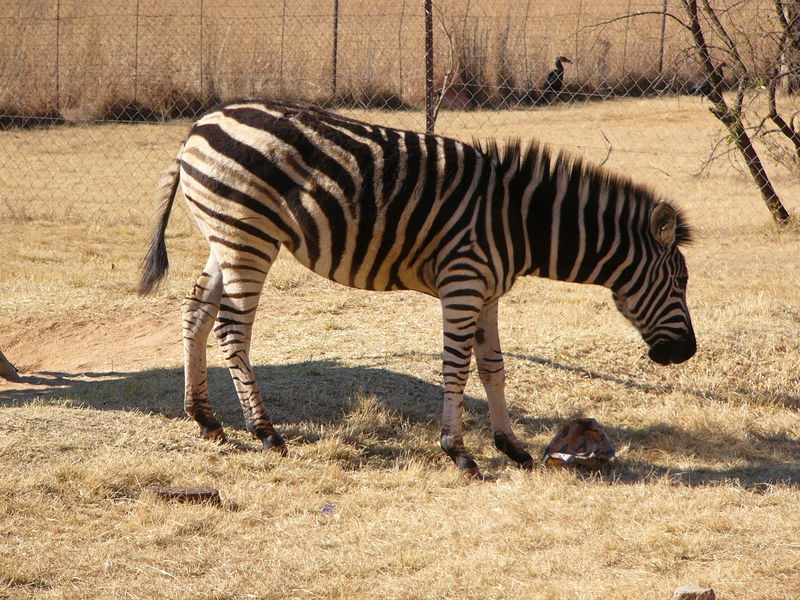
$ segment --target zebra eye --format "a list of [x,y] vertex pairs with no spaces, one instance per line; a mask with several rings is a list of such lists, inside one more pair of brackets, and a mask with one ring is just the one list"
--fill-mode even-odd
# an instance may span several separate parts
[[685,290],[687,286],[688,282],[688,276],[684,274],[683,275],[679,275],[675,277],[675,282],[678,288],[682,290]]

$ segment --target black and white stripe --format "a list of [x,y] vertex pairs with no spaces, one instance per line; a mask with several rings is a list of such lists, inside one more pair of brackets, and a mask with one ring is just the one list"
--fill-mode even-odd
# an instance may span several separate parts
[[459,467],[475,474],[479,471],[463,443],[461,413],[463,393],[473,352],[485,388],[497,447],[521,465],[531,465],[531,458],[512,431],[504,396],[504,369],[497,328],[497,302],[521,274],[608,286],[619,311],[634,324],[650,347],[650,358],[661,364],[685,361],[695,353],[695,340],[685,299],[686,266],[678,245],[689,240],[689,229],[678,211],[643,187],[540,145],[469,145],[453,139],[372,125],[304,105],[273,101],[242,101],[222,105],[196,122],[160,188],[162,204],[139,286],[140,295],[151,291],[167,271],[164,231],[179,183],[210,249],[207,265],[183,306],[187,412],[199,422],[204,438],[224,439],[222,428],[210,409],[206,377],[205,341],[213,328],[220,341],[250,429],[268,447],[284,452],[286,446],[271,424],[248,358],[251,330],[264,281],[281,245],[312,271],[342,284],[370,290],[417,290],[440,298],[443,312],[443,360],[444,400],[441,445]]

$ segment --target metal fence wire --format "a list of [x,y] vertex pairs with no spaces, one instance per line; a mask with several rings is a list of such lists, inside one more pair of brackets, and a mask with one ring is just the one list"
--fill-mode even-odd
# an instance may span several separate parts
[[[134,216],[149,212],[149,200],[160,170],[173,154],[191,120],[220,101],[241,97],[279,97],[307,101],[337,110],[370,111],[372,120],[422,130],[426,127],[426,98],[438,108],[437,132],[459,132],[458,137],[491,136],[509,113],[532,114],[580,103],[624,97],[701,94],[705,83],[686,30],[669,15],[679,10],[678,0],[535,1],[531,0],[434,0],[429,16],[433,45],[426,57],[425,4],[424,0],[20,0],[0,5],[0,215],[28,218],[61,218],[89,213]],[[765,42],[774,9],[767,1],[731,2],[722,17],[748,26],[734,31],[750,49]],[[721,70],[726,87],[736,84],[732,74]],[[127,209],[107,211],[111,204]],[[614,148],[626,152],[625,142]]]

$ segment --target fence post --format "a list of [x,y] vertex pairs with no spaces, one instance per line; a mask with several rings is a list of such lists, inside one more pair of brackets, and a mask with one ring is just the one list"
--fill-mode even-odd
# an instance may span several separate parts
[[426,133],[433,133],[435,124],[434,103],[433,74],[434,67],[433,46],[433,30],[432,7],[432,0],[425,0],[425,76],[426,102]]
[[[622,71],[623,77],[627,70],[627,54],[628,38],[630,26],[629,24],[624,27],[625,29],[623,46]],[[628,0],[626,15],[631,15],[631,1],[633,0]]]
[[204,47],[204,4],[203,0],[200,0],[199,34],[199,44],[200,42],[199,54],[200,90],[200,97],[201,101],[205,100],[204,92],[205,84],[204,59],[203,61]]
[[579,43],[581,18],[582,16],[583,0],[579,0],[576,17],[575,32],[575,42],[574,57],[573,59],[576,63],[576,72],[581,72],[582,61],[579,60]]
[[284,52],[286,21],[286,0],[283,0],[282,6],[281,21],[280,50],[279,82],[280,93],[282,94],[285,92],[284,77]]
[[339,25],[339,0],[334,0],[333,17],[333,37],[332,60],[332,94],[334,98],[337,94],[338,76],[338,59]]
[[528,80],[530,71],[529,66],[528,41],[527,40],[527,28],[530,8],[531,0],[527,0],[524,19],[523,22],[522,36],[523,46],[523,59],[525,78],[523,83],[527,88],[528,84]]
[[398,29],[398,55],[399,75],[400,97],[403,98],[404,88],[403,56],[403,46],[402,42],[406,4],[406,0],[403,0],[400,12],[400,21]]
[[668,0],[663,0],[663,4],[661,18],[660,33],[659,56],[659,60],[658,73],[659,81],[663,81],[663,69],[665,44],[666,19],[668,4]]
[[138,102],[138,73],[139,51],[140,8],[140,0],[137,0],[136,5],[135,28],[135,46],[134,69],[134,93],[133,98],[134,102]]
[[56,111],[60,110],[60,0],[56,0],[56,45],[55,66],[56,74],[55,72]]

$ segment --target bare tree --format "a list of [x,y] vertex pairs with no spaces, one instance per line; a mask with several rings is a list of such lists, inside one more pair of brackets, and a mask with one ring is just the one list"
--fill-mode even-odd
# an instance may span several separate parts
[[[694,47],[698,55],[704,72],[711,84],[706,95],[713,105],[709,110],[727,128],[730,138],[743,157],[750,173],[758,187],[762,197],[774,220],[780,224],[785,224],[791,219],[774,188],[748,133],[743,120],[745,114],[744,103],[745,95],[759,79],[755,74],[753,68],[748,68],[740,55],[736,42],[719,18],[715,9],[710,5],[709,0],[701,0],[704,21],[700,19],[697,0],[681,0],[688,20],[687,26],[691,33]],[[710,27],[721,40],[728,55],[735,69],[740,75],[740,81],[733,104],[729,106],[722,93],[722,84],[719,71],[712,60],[709,51],[704,27]],[[771,100],[769,116],[782,121],[775,105],[775,84],[777,77],[769,77],[767,88]],[[776,7],[782,15],[781,0],[775,0]],[[777,73],[775,66],[770,71]],[[796,132],[790,131],[796,139]],[[788,130],[792,129],[784,122]],[[780,64],[774,60],[773,65]]]
[[[708,85],[703,87],[703,93],[712,105],[709,110],[728,130],[728,139],[740,153],[774,220],[779,224],[787,224],[791,217],[781,201],[753,144],[753,138],[763,138],[780,134],[792,144],[795,165],[800,168],[800,131],[795,127],[793,118],[786,119],[780,113],[776,99],[776,90],[782,80],[787,82],[800,81],[800,7],[797,1],[773,0],[777,24],[773,31],[757,33],[742,26],[738,36],[731,35],[731,18],[726,26],[718,15],[725,13],[729,18],[731,14],[727,8],[718,9],[713,7],[709,0],[695,0],[680,0],[684,15],[677,15],[667,11],[666,1],[662,11],[640,11],[624,15],[595,25],[603,26],[616,21],[648,15],[658,15],[676,22],[690,34],[691,46],[690,51],[698,57]],[[721,42],[721,46],[714,46],[715,51],[724,53],[726,59],[723,63],[733,67],[738,79],[736,93],[730,104],[723,95],[723,83],[719,60],[712,60],[707,35],[712,35]],[[766,93],[767,103],[766,115],[756,102],[744,102],[748,96]],[[758,46],[767,50],[756,50],[751,41],[755,35],[765,36],[771,43]],[[752,54],[762,53],[747,63],[741,56],[739,44],[744,44]],[[752,128],[746,125],[746,116],[759,123]],[[733,6],[739,7],[748,0],[738,0]],[[767,122],[774,124],[776,129],[767,129]]]

